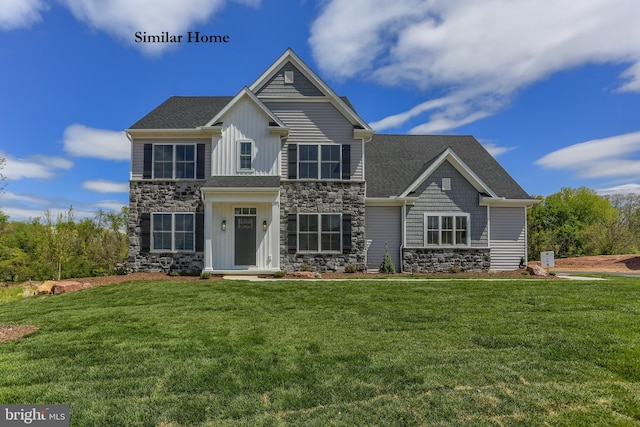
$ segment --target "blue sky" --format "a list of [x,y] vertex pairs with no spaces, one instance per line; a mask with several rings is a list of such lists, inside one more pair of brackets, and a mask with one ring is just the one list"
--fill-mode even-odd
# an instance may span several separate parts
[[[529,194],[549,195],[565,187],[587,186],[602,193],[640,193],[640,4],[637,0],[413,0],[56,0],[0,0],[0,157],[4,157],[5,192],[0,198],[0,208],[14,220],[23,220],[74,207],[80,217],[91,217],[97,209],[117,210],[128,203],[129,145],[123,131],[171,95],[234,95],[250,84],[290,47],[339,94],[348,97],[360,115],[380,133],[471,134],[483,143]],[[182,43],[135,43],[135,33],[183,35]],[[228,43],[186,43],[188,31],[211,35],[229,35]]]

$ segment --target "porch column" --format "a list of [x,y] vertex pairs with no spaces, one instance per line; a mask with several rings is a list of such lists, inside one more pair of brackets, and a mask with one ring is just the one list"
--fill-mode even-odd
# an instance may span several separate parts
[[213,272],[213,267],[212,263],[213,259],[213,247],[212,243],[213,239],[212,231],[213,215],[213,203],[205,201],[204,206],[204,268],[203,272]]

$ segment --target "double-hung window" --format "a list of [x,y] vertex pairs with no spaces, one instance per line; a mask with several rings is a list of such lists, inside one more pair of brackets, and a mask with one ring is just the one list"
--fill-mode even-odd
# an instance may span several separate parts
[[153,179],[194,179],[196,167],[196,146],[192,144],[155,144],[153,147]]
[[238,142],[238,169],[241,171],[249,171],[253,170],[253,142],[248,140],[242,140]]
[[152,215],[152,250],[157,251],[184,252],[195,251],[195,215],[192,213],[156,213]]
[[425,216],[425,246],[469,246],[469,214],[433,214],[427,213]]
[[341,252],[341,214],[298,214],[298,252]]
[[298,147],[298,179],[341,179],[341,145],[314,145],[300,144]]

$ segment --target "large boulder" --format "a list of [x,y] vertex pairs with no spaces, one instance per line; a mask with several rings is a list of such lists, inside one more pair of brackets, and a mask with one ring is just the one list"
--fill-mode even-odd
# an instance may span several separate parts
[[45,281],[36,289],[36,294],[51,294],[54,286],[58,282],[54,281]]
[[298,271],[300,272],[295,272],[293,273],[293,277],[300,278],[304,278],[311,279],[315,278],[315,274],[313,272],[307,271]]
[[532,275],[537,276],[548,276],[548,274],[546,270],[542,267],[538,265],[529,265],[526,270]]
[[58,282],[54,285],[52,289],[52,293],[57,295],[58,294],[76,291],[84,289],[85,285],[79,282],[75,281],[61,281],[63,282]]

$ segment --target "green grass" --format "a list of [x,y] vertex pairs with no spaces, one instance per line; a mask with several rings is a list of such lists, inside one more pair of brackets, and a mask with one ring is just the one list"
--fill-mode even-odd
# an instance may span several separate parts
[[22,298],[25,292],[25,288],[21,286],[9,286],[7,287],[0,287],[0,303],[5,303],[17,300]]
[[0,403],[70,403],[73,426],[260,426],[283,425],[326,426],[378,425],[387,426],[597,425],[640,426],[640,279],[613,278],[605,282],[579,282],[534,280],[381,282],[377,281],[329,282],[136,282],[97,288],[69,294],[28,298],[0,305],[0,323],[36,324],[41,330],[20,340],[0,344]]

